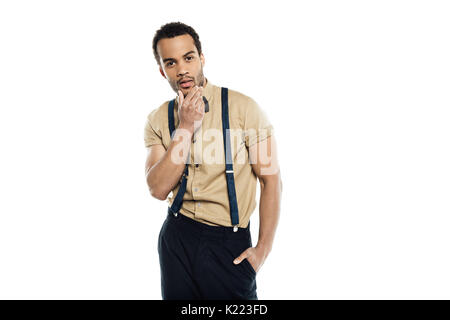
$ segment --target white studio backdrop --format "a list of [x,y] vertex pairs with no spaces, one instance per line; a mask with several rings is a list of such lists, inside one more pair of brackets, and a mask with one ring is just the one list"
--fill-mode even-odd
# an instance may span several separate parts
[[[145,149],[143,135],[146,116],[163,102],[176,96],[159,72],[152,53],[151,41],[155,31],[166,22],[180,21],[192,26],[199,33],[206,61],[204,73],[215,84],[237,90],[257,100],[275,127],[283,184],[281,218],[272,252],[257,277],[259,299],[450,299],[450,260],[448,256],[450,212],[450,110],[450,44],[450,5],[444,1],[196,1],[38,1],[1,1],[0,6],[0,299],[161,299],[157,238],[168,204],[150,197],[144,178]],[[252,215],[252,238],[257,244],[259,207]]]

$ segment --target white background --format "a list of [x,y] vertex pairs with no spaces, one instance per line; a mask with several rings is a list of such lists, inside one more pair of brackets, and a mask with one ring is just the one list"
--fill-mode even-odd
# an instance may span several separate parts
[[[255,99],[265,111],[275,128],[283,183],[281,218],[273,249],[257,277],[259,299],[383,299],[450,298],[449,217],[450,209],[450,92],[450,9],[446,1],[188,1],[1,1],[0,14],[0,299],[161,299],[157,237],[166,213],[166,203],[150,197],[144,178],[145,151],[143,133],[146,116],[163,102],[176,96],[159,72],[150,46],[155,31],[166,22],[184,21],[198,31],[206,60],[205,75],[215,84],[237,90]],[[258,206],[251,219],[254,244],[258,233]]]

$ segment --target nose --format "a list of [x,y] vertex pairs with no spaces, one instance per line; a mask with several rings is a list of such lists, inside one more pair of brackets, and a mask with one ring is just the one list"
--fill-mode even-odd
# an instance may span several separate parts
[[187,72],[183,73],[178,73],[177,76],[178,77],[178,81],[181,80],[181,79],[189,76],[189,73]]
[[177,76],[178,77],[177,81],[179,81],[183,78],[190,77],[188,72],[184,72],[186,73],[178,73]]
[[188,72],[186,64],[182,63],[181,62],[178,66],[177,75],[180,79],[184,77],[189,76],[189,70]]

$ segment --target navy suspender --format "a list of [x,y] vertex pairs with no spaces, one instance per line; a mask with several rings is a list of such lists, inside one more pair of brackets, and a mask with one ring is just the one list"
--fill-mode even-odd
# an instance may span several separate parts
[[[181,180],[181,185],[177,194],[170,208],[171,212],[176,216],[177,216],[180,208],[181,208],[182,202],[183,197],[186,190],[188,171],[188,164],[186,164]],[[174,101],[176,100],[172,100],[169,104],[168,112],[169,126],[170,135],[171,139],[173,138],[173,134],[175,130],[174,119]],[[188,160],[190,156],[190,152],[188,155]]]
[[223,87],[221,89],[222,115],[222,119],[223,137],[225,152],[225,169],[226,177],[230,208],[231,222],[232,226],[237,226],[239,223],[239,218],[237,201],[235,187],[234,176],[231,147],[229,125],[228,97],[228,89]]
[[[233,168],[230,136],[229,127],[228,93],[228,89],[223,87],[221,89],[222,115],[222,122],[223,136],[225,155],[225,170],[230,209],[231,223],[234,227],[234,231],[237,231],[237,226],[239,223],[239,217],[237,201],[234,178],[234,173]],[[188,165],[187,163],[181,180],[181,185],[177,194],[169,210],[176,216],[181,208],[183,197],[186,190],[188,171]],[[169,128],[171,139],[173,138],[173,132],[175,131],[174,118],[174,105],[175,99],[169,102],[168,115]],[[189,153],[188,158],[191,157]]]

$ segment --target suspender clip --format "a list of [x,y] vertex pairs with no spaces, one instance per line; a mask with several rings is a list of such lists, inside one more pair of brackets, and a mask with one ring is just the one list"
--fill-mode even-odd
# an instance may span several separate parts
[[178,212],[175,212],[175,211],[170,208],[172,207],[168,207],[168,212],[174,216],[175,217],[179,216],[178,215]]
[[233,170],[226,170],[226,173],[233,173],[235,171]]
[[237,232],[238,231],[238,227],[239,226],[235,225],[233,227],[233,232]]

